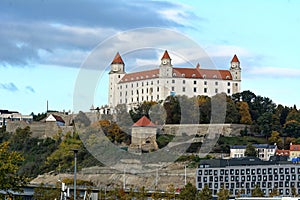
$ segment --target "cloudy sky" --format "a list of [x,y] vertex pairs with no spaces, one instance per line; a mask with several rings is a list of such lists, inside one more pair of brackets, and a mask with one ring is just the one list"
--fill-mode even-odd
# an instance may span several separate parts
[[[188,61],[192,67],[197,59],[202,66],[214,65],[222,69],[228,69],[231,58],[237,54],[241,62],[243,76],[242,85],[242,90],[250,90],[258,95],[269,97],[277,104],[291,106],[295,104],[300,108],[299,80],[300,76],[299,56],[300,14],[298,10],[300,2],[295,0],[261,1],[219,1],[215,0],[209,1],[150,1],[126,0],[112,1],[81,0],[75,1],[41,0],[22,1],[12,0],[2,0],[0,5],[0,108],[19,111],[24,114],[45,112],[47,99],[51,110],[74,110],[74,98],[86,103],[86,110],[93,104],[97,106],[107,103],[107,67],[118,50],[123,57],[128,71],[150,66],[156,67],[164,49],[169,49],[174,65],[179,65],[183,64],[182,60]],[[90,91],[93,99],[87,100],[85,95],[77,91]],[[206,62],[198,58],[201,50],[201,56],[204,52],[211,62]],[[89,89],[89,84],[94,84],[93,89]]]

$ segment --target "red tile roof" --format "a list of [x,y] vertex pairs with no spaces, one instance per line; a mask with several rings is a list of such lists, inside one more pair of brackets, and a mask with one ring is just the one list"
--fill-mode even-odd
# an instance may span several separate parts
[[[232,76],[229,70],[214,70],[210,69],[190,68],[173,68],[173,72],[172,73],[174,78],[185,78],[206,79],[217,79],[228,80],[232,80]],[[155,70],[150,70],[138,72],[129,73],[124,75],[120,82],[129,82],[133,81],[150,79],[159,78],[159,69],[153,69]]]
[[65,123],[65,122],[62,118],[62,117],[52,114],[52,115],[56,120],[57,121]]
[[111,64],[124,64],[124,63],[118,51],[117,53],[113,60]]
[[237,56],[236,55],[235,53],[234,57],[233,57],[231,62],[240,62]]
[[139,119],[136,123],[133,124],[133,126],[138,127],[136,126],[141,127],[152,127],[157,126],[149,120],[146,116],[143,116],[143,117]]
[[277,149],[276,151],[276,155],[283,156],[289,156],[290,152],[290,150],[281,150]]
[[155,70],[150,70],[138,72],[129,73],[124,75],[122,79],[121,78],[120,82],[129,82],[139,80],[143,80],[157,78],[159,77],[159,69],[153,69]]
[[300,145],[290,145],[290,151],[300,151]]
[[171,59],[166,49],[161,59]]

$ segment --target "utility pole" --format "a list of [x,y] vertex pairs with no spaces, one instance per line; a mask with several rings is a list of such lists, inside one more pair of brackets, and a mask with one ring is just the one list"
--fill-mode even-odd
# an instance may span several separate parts
[[76,164],[77,166],[77,157],[78,149],[73,149],[74,155],[74,200],[76,200],[76,180],[77,168]]
[[185,167],[185,180],[184,178],[185,182],[185,186],[187,183],[187,177],[186,168],[186,164]]

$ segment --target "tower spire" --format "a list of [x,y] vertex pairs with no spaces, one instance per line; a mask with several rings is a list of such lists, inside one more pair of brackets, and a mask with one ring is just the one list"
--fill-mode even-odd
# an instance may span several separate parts
[[232,64],[232,62],[236,62],[240,63],[240,62],[237,56],[236,55],[235,53],[234,56],[231,61]]
[[118,51],[114,58],[111,64],[124,64],[124,63]]

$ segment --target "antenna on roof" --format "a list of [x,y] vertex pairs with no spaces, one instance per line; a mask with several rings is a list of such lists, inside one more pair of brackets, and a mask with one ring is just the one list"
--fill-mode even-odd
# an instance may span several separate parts
[[48,101],[47,99],[46,110],[46,114],[48,111]]

